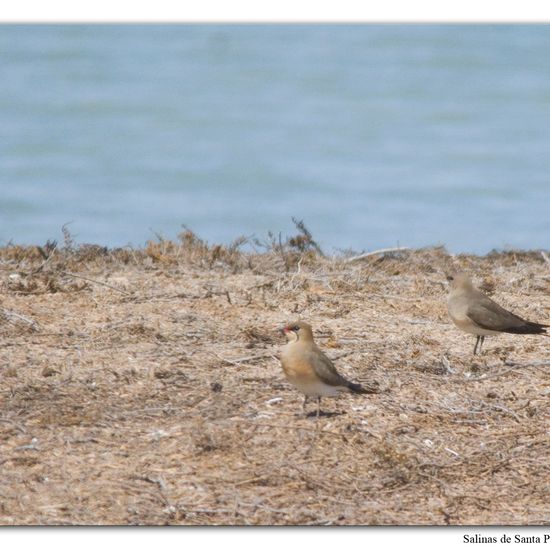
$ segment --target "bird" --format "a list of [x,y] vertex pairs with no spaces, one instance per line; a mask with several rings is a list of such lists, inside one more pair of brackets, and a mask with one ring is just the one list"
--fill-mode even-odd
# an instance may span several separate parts
[[317,418],[319,418],[322,397],[335,396],[342,392],[350,392],[360,394],[369,393],[361,385],[349,381],[338,373],[333,363],[314,342],[312,328],[307,322],[297,321],[286,325],[281,329],[289,342],[282,348],[281,357],[282,367],[288,381],[304,394],[303,411],[306,415],[306,405],[309,398],[313,397],[317,398]]
[[500,333],[523,334],[545,334],[548,326],[540,323],[528,321],[505,309],[474,287],[467,273],[455,273],[447,276],[450,286],[450,290],[447,301],[447,306],[450,317],[456,326],[465,332],[475,335],[477,340],[472,354],[476,355],[478,348],[480,353],[486,336],[495,335]]

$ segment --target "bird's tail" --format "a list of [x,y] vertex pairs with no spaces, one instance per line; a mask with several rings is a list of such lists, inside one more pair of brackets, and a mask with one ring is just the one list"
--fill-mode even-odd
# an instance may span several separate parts
[[367,393],[365,389],[360,384],[349,382],[348,387],[353,393],[362,394]]
[[504,332],[507,332],[517,334],[541,334],[546,335],[546,329],[549,325],[542,324],[533,322],[528,322],[518,327],[514,327],[509,329]]

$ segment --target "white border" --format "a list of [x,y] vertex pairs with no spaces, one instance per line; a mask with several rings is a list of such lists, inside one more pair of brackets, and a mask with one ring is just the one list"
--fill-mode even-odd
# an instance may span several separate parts
[[70,23],[75,22],[125,22],[129,23],[146,22],[227,22],[231,23],[278,22],[406,22],[450,22],[454,23],[471,22],[550,22],[550,2],[542,0],[381,0],[177,0],[95,0],[18,0],[14,2],[4,2],[0,14],[0,22]]
[[[219,548],[226,550],[276,550],[296,548],[309,548],[317,550],[333,550],[344,547],[353,550],[374,550],[382,548],[396,548],[400,550],[439,550],[443,547],[447,550],[470,548],[499,548],[534,549],[547,547],[542,542],[544,534],[549,534],[548,527],[450,527],[385,527],[279,528],[275,527],[259,528],[223,528],[170,527],[152,528],[142,527],[120,528],[73,528],[69,527],[20,529],[4,528],[0,534],[3,544],[7,548],[21,547],[45,550],[98,550],[129,548],[137,550],[159,547],[168,549]],[[465,533],[470,537],[494,537],[497,542],[490,544],[464,542]],[[523,537],[538,536],[541,540],[540,544],[518,544],[513,541],[516,534]],[[511,542],[505,545],[501,542],[503,534],[511,537]]]

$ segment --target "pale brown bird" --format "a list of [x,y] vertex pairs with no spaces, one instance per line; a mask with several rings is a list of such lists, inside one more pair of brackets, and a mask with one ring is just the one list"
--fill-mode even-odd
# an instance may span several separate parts
[[473,286],[469,277],[464,273],[455,273],[447,277],[450,283],[450,291],[447,302],[449,315],[458,328],[477,337],[473,353],[481,352],[485,336],[494,335],[501,333],[524,334],[544,334],[546,325],[526,320],[506,310]]
[[317,397],[317,416],[319,418],[321,398],[327,396],[334,396],[342,392],[350,392],[363,394],[368,392],[360,385],[350,382],[340,375],[331,361],[314,342],[311,326],[304,322],[298,321],[281,328],[289,342],[282,348],[281,359],[282,367],[288,381],[304,394],[303,410],[305,414],[308,397]]

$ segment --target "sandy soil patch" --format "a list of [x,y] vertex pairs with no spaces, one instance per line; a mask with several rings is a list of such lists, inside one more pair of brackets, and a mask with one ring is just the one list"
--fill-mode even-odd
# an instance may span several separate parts
[[[540,252],[493,253],[485,257],[453,256],[438,248],[377,254],[358,260],[321,257],[307,235],[252,253],[239,252],[240,241],[231,247],[209,246],[187,232],[179,242],[155,241],[142,250],[109,250],[94,246],[8,246],[0,249],[0,524],[550,524],[550,338],[507,335],[486,339],[483,356],[471,356],[475,339],[457,331],[446,314],[445,270],[466,269],[499,303],[534,321],[550,322],[550,267]],[[285,381],[276,355],[284,340],[272,329],[296,317],[312,323],[317,341],[346,377],[371,387],[373,394],[324,399],[322,418],[300,416],[302,396]]]

